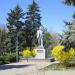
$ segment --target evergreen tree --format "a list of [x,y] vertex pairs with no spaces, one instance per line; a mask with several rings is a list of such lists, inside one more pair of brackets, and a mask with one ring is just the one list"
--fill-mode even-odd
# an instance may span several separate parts
[[7,22],[8,34],[6,42],[6,46],[8,51],[14,51],[16,49],[16,45],[18,45],[18,49],[21,50],[19,49],[23,47],[21,47],[23,40],[24,42],[22,35],[22,30],[24,23],[22,22],[24,14],[22,9],[21,9],[19,5],[18,5],[12,10],[10,10],[10,12],[8,14]]
[[67,29],[64,33],[62,41],[62,44],[65,45],[65,49],[64,50],[66,51],[70,48],[72,47],[75,48],[75,17],[72,18],[74,19],[70,22],[65,22],[65,24],[67,27]]
[[26,41],[27,47],[31,48],[30,49],[30,51],[32,47],[35,47],[36,43],[36,32],[39,27],[40,25],[41,27],[41,18],[39,13],[40,11],[38,6],[36,2],[33,0],[32,4],[30,6],[29,4],[28,11],[27,13],[26,11],[26,15],[25,26],[27,27],[25,27]]

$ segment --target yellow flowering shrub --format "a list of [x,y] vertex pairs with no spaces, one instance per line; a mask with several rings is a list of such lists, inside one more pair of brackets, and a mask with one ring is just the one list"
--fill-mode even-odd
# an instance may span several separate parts
[[36,50],[34,48],[31,52],[31,54],[34,58],[36,54]]
[[24,49],[26,50],[23,50],[22,54],[23,56],[28,58],[29,57],[31,56],[31,53],[29,49]]
[[74,56],[74,49],[73,48],[69,48],[71,49],[66,52],[62,50],[64,47],[65,46],[59,45],[59,46],[55,46],[52,51],[52,57],[53,55],[56,59],[57,60],[61,62],[62,63],[69,62]]
[[22,51],[22,55],[25,57],[29,57],[33,56],[33,58],[36,54],[36,50],[34,49],[33,48],[30,52],[29,48],[27,48]]

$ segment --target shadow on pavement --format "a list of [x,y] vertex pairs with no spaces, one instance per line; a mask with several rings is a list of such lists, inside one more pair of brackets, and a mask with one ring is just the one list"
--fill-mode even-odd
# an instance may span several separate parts
[[27,64],[29,65],[0,65],[0,70],[4,70],[16,68],[23,68],[28,67],[33,65],[31,64]]

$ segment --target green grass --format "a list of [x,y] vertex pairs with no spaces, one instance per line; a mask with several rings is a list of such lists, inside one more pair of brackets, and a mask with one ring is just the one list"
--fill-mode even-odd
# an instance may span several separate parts
[[59,63],[55,63],[47,66],[40,70],[48,70],[46,71],[52,70],[65,71],[71,70],[75,70],[75,60],[73,60],[67,65],[69,66],[63,66]]
[[75,70],[75,64],[71,64],[74,66],[66,67],[61,66],[58,64],[53,64],[51,65],[50,65],[42,69],[43,70]]

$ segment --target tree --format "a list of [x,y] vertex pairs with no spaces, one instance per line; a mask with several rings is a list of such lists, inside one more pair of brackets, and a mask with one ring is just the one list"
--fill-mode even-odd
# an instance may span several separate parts
[[31,48],[30,49],[31,51],[32,47],[35,47],[36,45],[36,32],[39,27],[40,25],[41,27],[41,21],[40,23],[41,19],[39,12],[40,12],[39,9],[39,8],[36,2],[33,0],[32,4],[30,6],[29,4],[28,11],[27,13],[26,11],[26,16],[25,20],[26,18],[25,23],[25,32],[26,36],[24,37],[26,37],[26,41],[27,47]]
[[[21,9],[19,5],[18,5],[12,10],[10,10],[10,12],[8,14],[7,22],[8,34],[6,42],[6,46],[8,51],[15,51],[18,44],[18,49],[20,50],[22,48],[21,45],[24,40],[23,41],[22,34],[22,30],[24,23],[22,22],[24,14],[22,9]],[[19,40],[18,41],[18,39],[19,39]]]
[[45,52],[46,56],[47,58],[50,54],[50,48],[49,48],[51,44],[51,41],[52,37],[50,33],[46,31],[44,34],[43,38],[44,46],[46,50],[45,49],[46,53]]
[[68,5],[72,5],[75,6],[75,0],[64,0],[64,3]]
[[45,49],[46,54],[46,58],[50,57],[50,53],[54,46],[58,45],[60,42],[61,36],[60,38],[59,34],[54,33],[50,33],[47,31],[45,31],[44,34],[43,38],[44,44],[44,46],[46,50]]
[[6,48],[5,47],[5,42],[7,33],[5,29],[6,28],[2,29],[0,27],[0,54],[3,54],[4,53]]
[[67,28],[67,29],[64,33],[63,35],[62,44],[65,45],[65,49],[64,50],[66,51],[71,48],[75,48],[75,17],[72,18],[74,19],[70,22],[66,22],[65,20],[65,24]]

